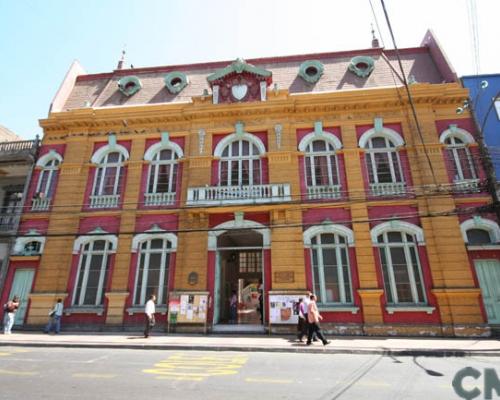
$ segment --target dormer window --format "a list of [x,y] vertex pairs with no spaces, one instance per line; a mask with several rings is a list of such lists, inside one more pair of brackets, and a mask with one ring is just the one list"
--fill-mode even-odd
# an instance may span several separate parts
[[238,59],[228,66],[219,70],[207,77],[207,79],[212,89],[214,104],[225,103],[233,103],[247,101],[265,101],[267,96],[267,88],[272,81],[272,73],[264,69],[256,67],[247,63],[243,59]]
[[118,87],[121,93],[122,93],[126,96],[131,96],[137,92],[142,88],[142,84],[137,76],[129,76],[121,78],[118,82]]

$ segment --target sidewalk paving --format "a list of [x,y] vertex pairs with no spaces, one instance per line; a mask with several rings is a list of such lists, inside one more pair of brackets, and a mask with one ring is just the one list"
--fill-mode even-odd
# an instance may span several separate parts
[[57,335],[29,332],[15,332],[10,335],[0,335],[0,346],[53,347],[82,348],[107,348],[179,350],[218,351],[236,351],[275,352],[368,354],[403,355],[453,356],[457,357],[474,356],[487,356],[500,357],[500,340],[489,339],[409,338],[379,337],[329,337],[331,343],[325,347],[319,341],[308,346],[295,340],[293,336],[241,335],[210,335],[166,334],[156,333],[146,339],[139,332],[107,333],[61,333]]

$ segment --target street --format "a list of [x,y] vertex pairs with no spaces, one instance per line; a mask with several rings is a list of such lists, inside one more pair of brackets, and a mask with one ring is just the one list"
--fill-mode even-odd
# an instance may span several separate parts
[[[452,388],[452,380],[457,371],[470,365],[481,371],[485,368],[499,368],[500,359],[495,357],[448,358],[430,357],[396,357],[377,355],[266,353],[252,352],[216,352],[108,349],[0,347],[0,399],[124,399],[132,398],[165,399],[171,398],[184,399],[309,399],[322,400],[345,399],[458,399]],[[474,381],[469,378],[463,383],[467,391],[476,386],[482,389],[480,380]]]

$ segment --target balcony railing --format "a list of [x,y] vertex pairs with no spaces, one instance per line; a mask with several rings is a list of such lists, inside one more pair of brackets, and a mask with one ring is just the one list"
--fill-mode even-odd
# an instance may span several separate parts
[[15,229],[16,226],[19,219],[19,217],[17,216],[6,216],[0,218],[0,231],[5,232],[11,231]]
[[307,197],[309,200],[326,199],[339,199],[341,196],[341,185],[326,185],[324,186],[313,186],[307,187]]
[[406,186],[405,182],[392,182],[390,183],[370,183],[370,189],[371,195],[376,196],[399,196],[407,194]]
[[1,142],[0,145],[0,153],[13,152],[17,152],[25,150],[30,150],[35,146],[36,142],[36,140],[26,140],[24,141]]
[[465,193],[476,192],[480,191],[479,183],[479,179],[468,179],[470,180],[454,181],[453,186],[453,192],[460,193]]
[[188,188],[187,201],[187,205],[216,205],[239,204],[249,204],[272,203],[286,202],[291,201],[290,184],[267,184],[265,185],[239,186],[217,186],[193,188]]
[[176,197],[176,193],[175,192],[171,193],[172,192],[168,193],[145,193],[144,204],[146,206],[164,206],[173,205],[175,201]]
[[51,198],[37,198],[32,200],[32,211],[44,211],[48,210],[50,206]]
[[121,195],[92,195],[94,196],[90,196],[90,208],[103,209],[110,208],[114,208],[118,207],[120,196]]

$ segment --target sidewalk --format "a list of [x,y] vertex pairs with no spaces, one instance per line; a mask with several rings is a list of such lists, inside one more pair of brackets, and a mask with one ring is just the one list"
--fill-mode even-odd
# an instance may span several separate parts
[[0,346],[53,347],[82,348],[111,348],[173,350],[281,352],[347,354],[365,354],[450,356],[462,357],[469,356],[487,356],[500,357],[500,340],[490,339],[449,339],[427,338],[358,337],[329,337],[331,343],[325,347],[319,341],[310,346],[297,342],[292,336],[286,337],[259,335],[248,336],[220,335],[210,335],[164,334],[156,333],[146,340],[140,333],[63,333],[58,335],[28,332],[16,332],[10,335],[0,335]]

